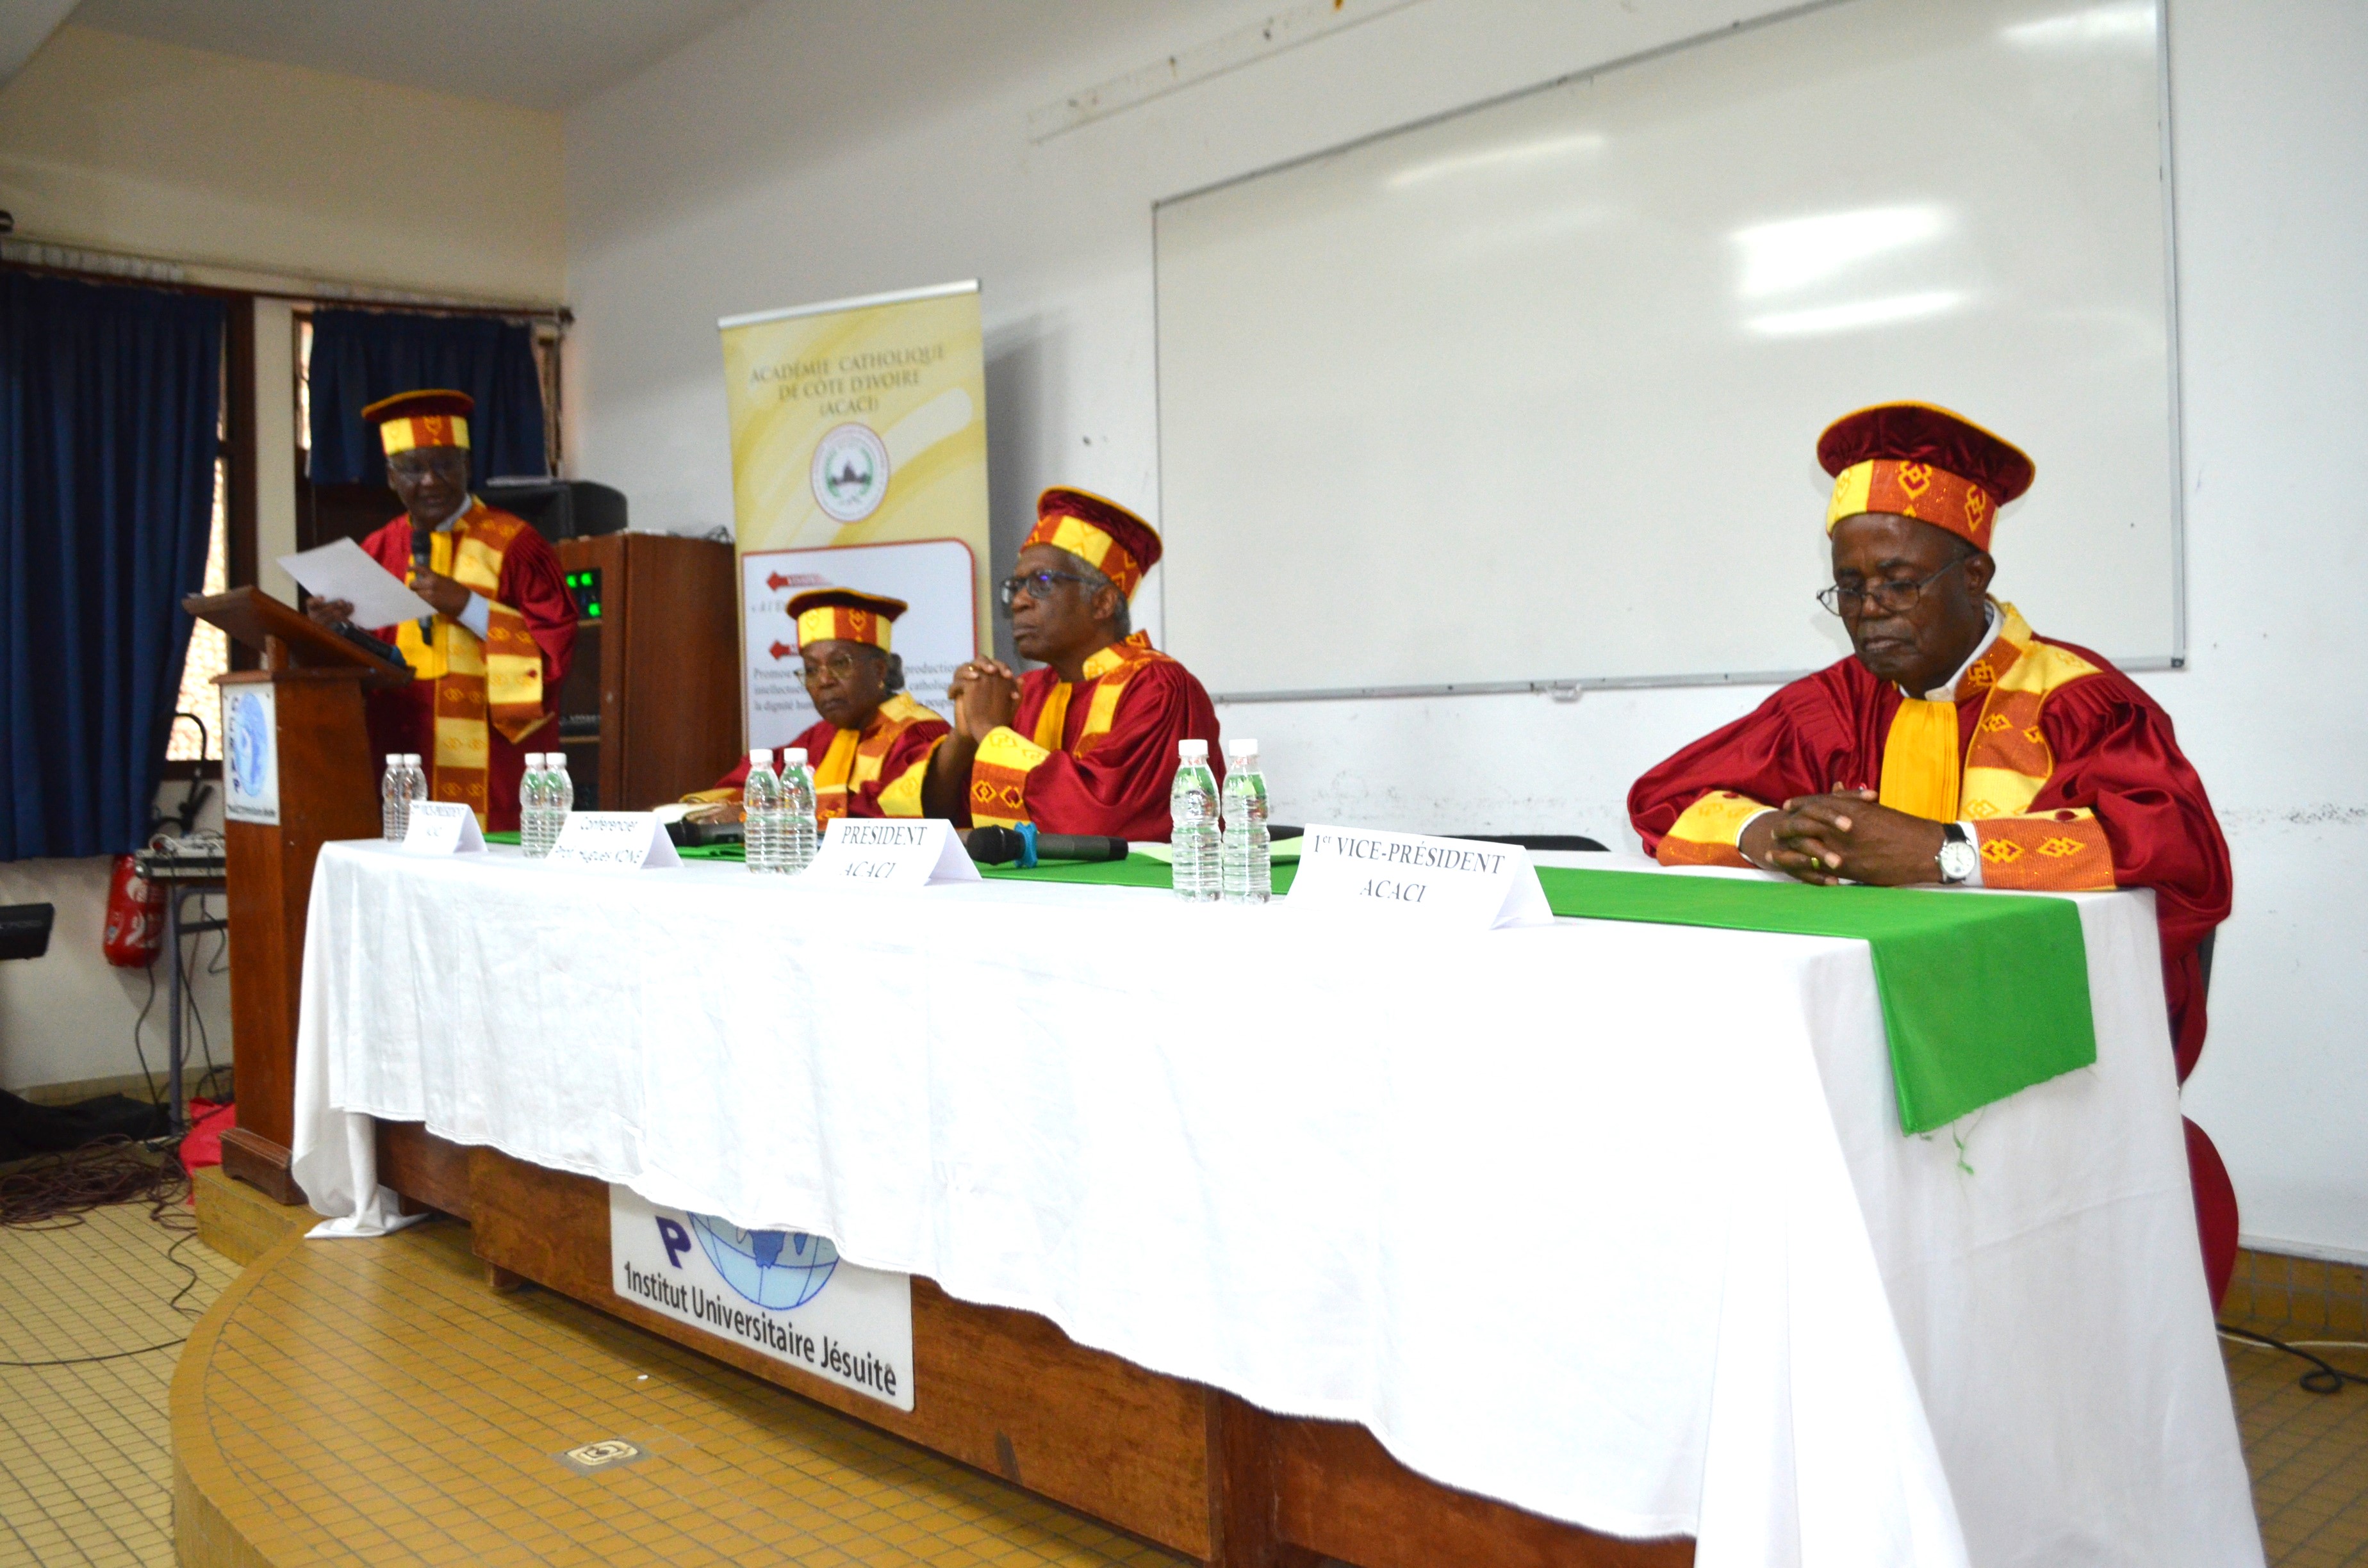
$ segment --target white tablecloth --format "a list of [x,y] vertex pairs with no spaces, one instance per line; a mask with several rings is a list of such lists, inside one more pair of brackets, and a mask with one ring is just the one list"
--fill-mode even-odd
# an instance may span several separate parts
[[512,852],[426,860],[362,843],[324,848],[313,891],[299,1042],[296,1174],[317,1208],[349,1214],[377,1190],[364,1115],[401,1119],[751,1227],[817,1231],[860,1264],[929,1276],[958,1298],[1042,1312],[1078,1341],[1288,1414],[1360,1421],[1418,1472],[1544,1514],[1623,1535],[1697,1534],[1701,1565],[2248,1568],[2262,1556],[2198,1257],[2148,895],[2081,897],[2100,1061],[1920,1139],[1900,1134],[1867,947],[1856,941],[1588,921],[1458,937],[1337,930],[1287,910],[1194,907],[1144,891],[1004,882],[890,892],[810,888],[717,865],[605,878],[526,864]]

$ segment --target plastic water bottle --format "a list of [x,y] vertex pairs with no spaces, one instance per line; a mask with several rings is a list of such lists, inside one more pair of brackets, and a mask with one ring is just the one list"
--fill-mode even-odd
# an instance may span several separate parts
[[545,753],[545,828],[541,853],[547,856],[554,846],[572,811],[574,796],[572,779],[564,750]]
[[781,781],[781,830],[780,839],[780,869],[791,874],[804,870],[815,858],[818,846],[815,787],[803,747],[785,748]]
[[1204,739],[1179,740],[1179,767],[1171,789],[1171,818],[1172,886],[1178,896],[1192,902],[1213,902],[1219,898],[1220,845],[1216,780],[1208,762],[1208,747]]
[[381,809],[382,836],[386,842],[400,842],[406,836],[410,798],[409,776],[404,754],[387,754],[381,783]]
[[430,786],[427,773],[424,767],[422,754],[407,754],[403,755],[408,786],[405,811],[406,831],[409,803],[430,799]]
[[1222,897],[1227,903],[1264,903],[1271,895],[1270,838],[1268,827],[1269,801],[1266,781],[1258,767],[1257,741],[1246,738],[1226,741],[1226,771],[1223,786]]
[[546,788],[543,777],[544,753],[527,753],[525,756],[518,794],[520,848],[527,858],[539,858],[546,852],[544,827]]
[[780,782],[772,768],[772,754],[768,747],[751,750],[742,801],[745,819],[745,855],[748,871],[768,874],[780,869],[779,836],[781,793]]

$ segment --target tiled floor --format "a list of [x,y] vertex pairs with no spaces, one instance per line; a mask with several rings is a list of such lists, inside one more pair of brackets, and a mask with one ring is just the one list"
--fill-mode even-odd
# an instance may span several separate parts
[[[234,1531],[272,1563],[399,1562],[698,1567],[780,1562],[808,1568],[1174,1568],[1178,1559],[546,1291],[498,1297],[487,1289],[462,1225],[437,1221],[381,1243],[296,1243],[259,1259],[188,1348],[174,1415],[181,1464]],[[638,1452],[587,1472],[562,1456],[619,1439]]]
[[[187,1229],[165,1230],[142,1203],[96,1210],[77,1227],[44,1230],[0,1230],[0,1360],[17,1362],[107,1356],[114,1358],[41,1368],[0,1367],[0,1565],[72,1566],[172,1563],[167,1391],[178,1349],[117,1354],[142,1346],[177,1344],[237,1269],[195,1240],[193,1219],[172,1215]],[[197,1279],[176,1309],[167,1303],[192,1278]]]
[[[791,1561],[813,1567],[876,1563],[1167,1564],[1174,1560],[541,1291],[492,1302],[466,1253],[466,1232],[441,1224],[413,1233],[404,1267],[354,1273],[358,1251],[319,1249],[313,1286],[344,1293],[336,1312],[287,1298],[262,1328],[218,1339],[211,1352],[279,1381],[218,1408],[211,1445],[249,1485],[282,1493],[285,1508],[343,1509],[345,1551],[324,1554],[295,1532],[268,1544],[285,1562],[642,1562],[641,1523],[664,1525],[667,1562]],[[0,1368],[0,1567],[173,1562],[166,1397],[176,1350],[40,1369]],[[153,1224],[143,1205],[97,1210],[82,1228],[46,1232],[0,1231],[0,1359],[32,1360],[101,1355],[180,1338],[191,1321],[165,1303],[190,1278],[165,1254],[180,1235]],[[2292,1358],[2231,1346],[2226,1352],[2271,1563],[2283,1568],[2368,1568],[2368,1387],[2328,1397],[2301,1391]],[[391,1299],[417,1327],[408,1351],[355,1377],[334,1371],[336,1337]],[[616,1436],[639,1440],[647,1457],[600,1475],[572,1472],[552,1456],[578,1442]],[[233,1280],[233,1266],[192,1242],[174,1255],[199,1276],[180,1306],[202,1310]],[[465,1331],[486,1370],[458,1381],[437,1369],[434,1342]],[[240,1429],[269,1426],[296,1448],[241,1449]],[[2368,1373],[2368,1350],[2326,1350],[2339,1364]],[[422,1413],[408,1425],[383,1419],[395,1403]]]

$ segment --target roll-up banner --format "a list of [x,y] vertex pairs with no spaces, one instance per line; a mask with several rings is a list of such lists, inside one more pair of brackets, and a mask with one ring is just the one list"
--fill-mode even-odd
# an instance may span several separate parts
[[989,532],[984,375],[978,285],[973,281],[725,318],[720,324],[731,428],[737,554],[742,585],[745,741],[750,747],[784,745],[818,720],[805,694],[789,599],[808,589],[837,585],[895,597],[910,605],[891,632],[911,697],[951,720],[945,693],[955,666],[985,648]]

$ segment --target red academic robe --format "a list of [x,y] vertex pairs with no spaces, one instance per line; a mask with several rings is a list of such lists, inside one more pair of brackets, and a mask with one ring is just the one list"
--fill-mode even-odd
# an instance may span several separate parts
[[[558,750],[558,692],[572,663],[577,610],[554,552],[529,524],[473,499],[469,512],[452,530],[453,574],[498,606],[516,612],[540,662],[539,713],[514,715],[496,706],[486,726],[484,824],[488,831],[517,831],[519,823],[518,796],[527,750]],[[431,797],[436,799],[438,689],[446,680],[416,679],[410,686],[371,691],[368,713],[373,756],[397,751],[420,753],[431,773]],[[363,549],[389,571],[410,582],[413,532],[408,517],[399,517],[363,540]],[[468,579],[474,574],[459,546],[473,535],[483,543],[497,543],[498,562],[491,590]],[[393,643],[402,628],[377,628],[373,634]]]
[[[2037,789],[2022,808],[1988,816],[1968,810],[1982,855],[1985,886],[2051,891],[2145,886],[2155,891],[2165,985],[2178,1075],[2183,1083],[2200,1053],[2207,1023],[2199,944],[2231,911],[2232,874],[2227,848],[2199,777],[2179,748],[2169,714],[2098,653],[2035,635],[2008,605],[1999,638],[1961,679],[1954,697],[1967,801],[1975,801],[1980,778],[2018,778]],[[1751,713],[1687,747],[1642,776],[1628,798],[1633,823],[1647,847],[1666,863],[1744,864],[1734,837],[1757,809],[1834,788],[1879,788],[1886,739],[1903,695],[1852,656],[1780,689]],[[2190,1122],[2186,1132],[2215,1301],[2232,1267],[2237,1229],[2234,1192],[2207,1138]]]
[[[789,744],[804,749],[815,775],[817,823],[839,816],[860,818],[916,817],[922,814],[921,788],[930,755],[951,729],[947,722],[905,693],[893,694],[860,730],[844,730],[821,721]],[[737,801],[751,766],[746,756],[714,786],[699,795],[700,800]]]
[[1014,825],[1026,821],[1049,833],[1120,836],[1137,841],[1165,840],[1170,835],[1169,797],[1178,763],[1178,741],[1195,737],[1208,743],[1212,771],[1222,768],[1219,722],[1203,686],[1181,664],[1152,648],[1146,635],[1138,632],[1087,659],[1080,683],[1067,684],[1047,666],[1022,675],[1019,707],[1011,726],[996,729],[982,743],[973,767],[968,819],[976,825]]

